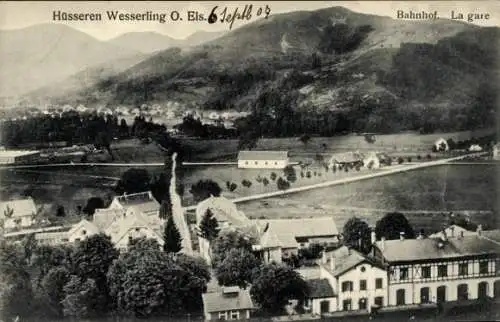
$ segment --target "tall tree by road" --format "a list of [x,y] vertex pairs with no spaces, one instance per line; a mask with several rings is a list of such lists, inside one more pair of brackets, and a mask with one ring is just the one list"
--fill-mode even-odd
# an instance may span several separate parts
[[207,210],[200,223],[198,229],[199,227],[199,236],[211,242],[218,236],[220,230],[219,227],[217,220],[210,209],[207,209]]
[[174,222],[173,216],[169,216],[166,223],[164,230],[164,251],[170,253],[177,253],[183,248],[181,243],[182,239],[179,231]]
[[415,238],[415,233],[412,227],[403,213],[393,212],[387,214],[377,222],[375,230],[378,239],[379,238],[384,237],[388,240],[396,239],[400,238],[400,233],[404,231],[405,238]]

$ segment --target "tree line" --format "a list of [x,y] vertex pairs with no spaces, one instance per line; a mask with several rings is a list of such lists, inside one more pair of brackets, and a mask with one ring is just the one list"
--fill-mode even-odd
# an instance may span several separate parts
[[112,243],[110,237],[101,234],[90,237],[74,245],[64,245],[56,246],[38,245],[32,236],[27,237],[19,246],[4,241],[0,242],[0,273],[1,279],[0,296],[3,319],[9,320],[17,316],[24,317],[33,316],[51,318],[71,317],[82,318],[96,318],[114,314],[123,316],[146,317],[159,315],[172,317],[190,313],[201,313],[202,302],[200,297],[210,278],[208,266],[201,259],[162,250],[157,241],[143,238],[131,240],[127,251],[118,251]]

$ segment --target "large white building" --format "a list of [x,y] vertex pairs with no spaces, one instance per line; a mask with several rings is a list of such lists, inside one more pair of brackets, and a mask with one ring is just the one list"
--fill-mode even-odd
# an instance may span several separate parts
[[500,267],[498,257],[500,253],[500,243],[483,236],[480,230],[474,235],[457,234],[453,237],[443,235],[438,238],[383,240],[376,242],[374,246],[374,257],[387,266],[388,290],[388,306],[400,306],[416,304],[472,300],[489,297],[500,298]]
[[238,155],[238,168],[263,169],[282,169],[289,165],[289,159],[287,151],[240,151]]
[[18,150],[0,150],[0,164],[23,164],[30,163],[34,162],[38,160],[40,156],[40,151]]

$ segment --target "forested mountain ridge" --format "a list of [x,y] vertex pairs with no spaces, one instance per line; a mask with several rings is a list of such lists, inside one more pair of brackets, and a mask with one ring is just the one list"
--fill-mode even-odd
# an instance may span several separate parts
[[[308,12],[302,11],[276,15],[244,26],[206,44],[188,49],[173,48],[159,52],[129,69],[106,78],[74,95],[63,95],[65,102],[91,104],[98,103],[134,105],[170,101],[183,103],[190,108],[252,110],[258,106],[263,117],[270,119],[280,119],[282,124],[289,122],[286,115],[305,116],[303,131],[320,126],[314,117],[330,125],[332,131],[396,131],[404,129],[421,129],[425,131],[455,129],[466,129],[491,125],[498,89],[498,58],[499,27],[483,28],[464,23],[441,19],[430,21],[406,21],[352,12],[340,6]],[[275,103],[268,102],[272,95]]]

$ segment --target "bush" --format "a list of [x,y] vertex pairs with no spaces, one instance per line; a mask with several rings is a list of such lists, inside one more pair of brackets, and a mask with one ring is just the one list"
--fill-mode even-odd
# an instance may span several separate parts
[[277,181],[277,188],[280,190],[286,190],[290,188],[290,183],[284,179],[280,177]]
[[427,154],[426,158],[429,160],[433,159],[431,158],[433,157],[429,154]]
[[241,184],[245,187],[248,188],[252,185],[252,182],[246,179],[242,180]]
[[402,164],[404,161],[405,160],[401,157],[399,157],[397,161],[398,161],[398,164]]
[[275,181],[277,177],[277,174],[274,172],[273,171],[270,175],[270,179],[273,181]]
[[264,186],[266,186],[270,183],[268,179],[267,178],[263,178],[262,182]]
[[231,183],[229,189],[230,192],[234,192],[237,188],[237,184],[235,183]]
[[410,155],[407,159],[408,162],[412,162],[412,158]]
[[303,177],[304,179],[305,175],[303,171],[302,170],[300,174],[302,179]]
[[311,172],[309,171],[307,171],[306,176],[307,178],[311,178]]
[[417,160],[421,160],[423,158],[419,155],[417,155]]

